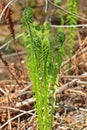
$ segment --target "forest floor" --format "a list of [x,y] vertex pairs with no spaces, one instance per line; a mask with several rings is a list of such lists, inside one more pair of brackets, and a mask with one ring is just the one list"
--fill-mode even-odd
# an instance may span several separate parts
[[[27,70],[26,65],[25,67],[26,53],[22,45],[18,44],[21,43],[21,38],[16,40],[19,53],[19,54],[21,61],[21,65],[20,63],[11,41],[7,42],[9,39],[7,26],[3,23],[3,19],[0,25],[0,49],[3,55],[2,56],[8,63],[9,66],[6,66],[1,60],[0,63],[0,130],[37,130],[37,116],[35,113],[34,105],[35,103],[35,98],[34,100],[31,88],[32,90],[32,84],[28,77]],[[61,70],[59,76],[59,85],[56,92],[56,101],[54,119],[53,126],[53,130],[87,130],[87,27],[83,27],[85,28],[78,28],[76,34],[77,39],[76,37],[74,44],[74,52],[71,58],[68,57],[62,64]],[[18,14],[17,17],[13,15],[14,19],[16,34],[16,35],[23,32],[20,27],[20,23],[18,20],[20,16],[21,18],[21,11],[23,7],[22,2],[19,2],[19,5],[16,1],[16,5],[13,6],[13,10],[17,11],[19,11],[15,13]],[[84,17],[87,18],[87,1],[82,0],[80,3],[79,8],[80,12],[79,14]],[[37,13],[35,16],[40,20],[44,19],[42,15]],[[84,23],[87,24],[87,21],[81,20],[83,21],[79,21],[80,24]],[[8,70],[9,69],[10,69],[12,73],[11,75]],[[6,44],[5,48],[2,46]],[[70,65],[69,69],[67,66],[70,64]],[[26,0],[25,1],[26,6],[28,3],[27,4]],[[15,9],[17,6],[18,10]]]

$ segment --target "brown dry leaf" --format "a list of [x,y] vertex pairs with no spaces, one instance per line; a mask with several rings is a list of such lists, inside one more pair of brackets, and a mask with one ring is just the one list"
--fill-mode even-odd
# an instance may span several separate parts
[[5,112],[4,111],[1,115],[1,122],[4,123],[7,119],[7,113]]
[[74,119],[73,119],[70,117],[64,117],[63,120],[69,124],[71,123],[75,123]]

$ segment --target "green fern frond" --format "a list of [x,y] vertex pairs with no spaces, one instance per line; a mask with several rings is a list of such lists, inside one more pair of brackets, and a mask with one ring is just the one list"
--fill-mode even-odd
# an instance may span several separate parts
[[[64,49],[64,45],[65,35],[62,33],[58,33],[55,38],[52,38],[51,34],[50,36],[50,27],[49,23],[45,22],[43,26],[38,23],[39,22],[35,22],[32,20],[32,16],[25,16],[29,14],[28,13],[32,12],[30,8],[29,9],[27,8],[24,12],[24,20],[23,18],[24,25],[29,29],[26,31],[25,38],[26,36],[25,40],[24,45],[26,49],[27,53],[27,65],[29,72],[30,78],[33,84],[33,89],[34,95],[36,99],[36,107],[38,118],[38,124],[39,130],[52,130],[53,117],[54,115],[55,102],[56,84],[58,84],[58,73],[60,69],[65,48]],[[56,43],[59,45],[57,49],[57,55],[58,56],[54,57],[55,51],[55,47],[54,47]],[[25,11],[27,11],[28,9],[28,12]]]
[[[69,50],[70,57],[72,55],[73,51],[73,47],[74,43],[73,45],[75,33],[76,32],[76,28],[75,27],[73,28],[68,28],[68,44],[70,51]],[[78,0],[67,0],[67,10],[72,13],[77,14],[77,8]],[[77,20],[78,18],[69,14],[67,14],[67,24],[70,25],[76,25],[77,24]]]

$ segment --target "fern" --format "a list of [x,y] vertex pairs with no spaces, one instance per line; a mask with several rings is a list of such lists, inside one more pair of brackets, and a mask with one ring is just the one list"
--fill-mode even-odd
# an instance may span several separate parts
[[[69,51],[70,57],[72,55],[73,51],[73,47],[74,43],[73,45],[75,33],[76,32],[76,28],[74,27],[72,28],[68,28],[68,44],[70,52]],[[68,11],[72,13],[77,14],[77,8],[78,0],[67,0],[67,5]],[[76,25],[77,23],[77,17],[73,16],[69,14],[67,14],[67,24],[72,25]]]
[[[50,27],[49,23],[45,22],[42,26],[38,23],[39,22],[33,21],[32,15],[33,17],[33,13],[31,8],[26,8],[24,12],[24,18],[23,16],[22,22],[23,26],[27,27],[26,34],[25,32],[24,38],[25,40],[24,45],[26,49],[27,53],[27,65],[31,81],[32,81],[33,85],[33,92],[36,99],[36,106],[35,104],[37,114],[38,116],[38,126],[39,130],[52,130],[53,117],[54,115],[55,102],[56,84],[58,84],[58,75],[63,58],[64,50],[64,45],[63,43],[65,39],[65,37],[64,33],[57,34],[55,38],[52,38],[51,34],[50,36]],[[55,45],[56,43],[59,44],[57,50],[57,54],[55,58]]]

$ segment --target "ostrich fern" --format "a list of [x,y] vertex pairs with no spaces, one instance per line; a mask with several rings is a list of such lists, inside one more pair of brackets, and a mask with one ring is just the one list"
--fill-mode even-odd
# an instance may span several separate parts
[[[58,73],[60,69],[64,53],[65,53],[64,45],[63,43],[66,35],[59,33],[55,35],[57,36],[52,38],[52,37],[50,33],[50,27],[49,23],[46,22],[42,25],[35,21],[33,21],[33,13],[31,8],[26,8],[24,12],[23,18],[22,21],[23,26],[26,28],[26,32],[24,36],[24,45],[27,52],[27,66],[29,73],[29,75],[33,85],[33,91],[36,101],[36,105],[35,103],[36,110],[38,117],[38,129],[41,130],[52,130],[53,117],[54,115],[55,102],[56,84],[58,84]],[[56,58],[55,55],[55,47],[54,47],[57,42],[58,46]]]
[[[68,28],[68,44],[70,52],[69,51],[70,57],[72,55],[73,51],[73,47],[74,43],[73,45],[75,33],[76,31],[76,27],[72,27],[74,28]],[[78,0],[67,0],[67,7],[68,11],[72,13],[77,14],[77,8]],[[77,23],[77,17],[70,15],[72,14],[67,14],[67,24],[70,25],[76,25]]]

